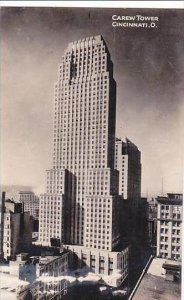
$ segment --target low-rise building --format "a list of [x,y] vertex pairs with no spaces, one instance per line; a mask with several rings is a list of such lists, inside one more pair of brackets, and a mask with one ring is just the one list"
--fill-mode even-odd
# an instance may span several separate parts
[[49,256],[39,257],[39,262],[37,265],[37,277],[45,275],[46,276],[55,276],[55,277],[63,275],[67,273],[68,269],[68,259],[69,253],[67,252],[63,252],[61,256]]
[[25,300],[30,299],[35,300],[39,299],[40,300],[56,300],[61,299],[61,296],[67,294],[67,289],[68,283],[66,274],[68,270],[68,262],[69,252],[64,252],[57,256],[33,257],[29,257],[29,255],[25,253],[21,253],[17,255],[15,261],[10,261],[9,266],[0,266],[0,299]]
[[[71,251],[70,255],[71,259],[70,263],[74,269],[81,268],[87,268],[88,272],[92,272],[101,275],[103,278],[103,275],[108,276],[108,275],[112,277],[111,284],[113,286],[118,286],[127,278],[128,274],[129,247],[125,247],[123,250],[115,252],[111,252],[103,250],[101,251],[92,249],[88,249],[84,247],[80,246],[71,245],[67,245],[66,248]],[[114,276],[118,274],[118,277]]]
[[29,299],[34,300],[40,299],[38,300],[58,300],[63,298],[61,297],[67,294],[67,280],[63,278],[64,279],[57,280],[57,278],[49,277],[51,278],[45,278],[45,280],[41,279],[33,283],[26,286],[18,287],[16,291],[16,300],[25,300]]
[[3,274],[3,275],[0,281],[0,299],[17,300],[28,300],[26,299],[33,300],[59,300],[64,295],[66,295],[67,291],[68,284],[67,280],[63,277],[58,280],[57,277],[49,277],[41,278],[31,283],[21,280],[18,278],[12,275],[8,274]]

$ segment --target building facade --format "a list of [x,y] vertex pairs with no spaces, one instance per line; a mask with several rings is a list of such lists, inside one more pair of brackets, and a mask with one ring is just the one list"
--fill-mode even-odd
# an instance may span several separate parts
[[2,194],[0,200],[0,260],[3,259],[3,243],[4,227],[4,220],[5,204],[5,192],[2,192]]
[[4,224],[3,243],[3,248],[4,258],[7,259],[15,259],[17,253],[21,252],[22,251],[26,251],[30,248],[31,244],[32,234],[32,223],[31,221],[29,212],[25,212],[24,213],[23,208],[21,203],[16,203],[13,201],[9,199],[5,201]]
[[123,196],[123,198],[127,200],[127,199],[135,203],[136,204],[141,197],[141,154],[136,145],[133,144],[127,137],[125,142],[120,139],[116,138],[115,155],[115,167],[119,172],[119,194]]
[[67,170],[51,169],[53,170],[47,170],[47,184],[46,193],[40,196],[39,224],[39,240],[41,244],[46,246],[50,246],[53,240],[57,240],[59,244],[70,243],[71,231],[71,222],[72,200],[76,192],[76,177],[72,173]]
[[173,194],[169,193],[167,197],[157,197],[158,206],[157,219],[157,256],[159,257],[166,258],[174,260],[181,260],[182,256],[182,218],[183,202],[183,198],[182,194]]
[[26,253],[21,253],[17,255],[15,261],[10,261],[10,264],[5,267],[0,267],[0,275],[2,275],[3,279],[0,283],[0,298],[2,295],[2,299],[6,299],[25,300],[30,299],[34,300],[38,299],[43,300],[58,300],[62,298],[67,292],[68,285],[67,276],[65,276],[68,270],[68,262],[69,252],[64,252],[57,256],[50,256],[38,257],[30,256]]
[[157,201],[154,199],[152,199],[152,200],[148,202],[148,240],[149,244],[152,249],[152,253],[155,255],[156,254],[157,240]]
[[69,252],[64,252],[59,256],[49,256],[39,257],[39,263],[35,266],[37,267],[36,269],[37,277],[44,276],[53,276],[55,277],[65,275],[67,274],[69,266]]
[[[120,241],[118,226],[118,215],[120,202],[122,198],[119,194],[119,172],[114,169],[115,141],[116,91],[116,83],[113,77],[113,66],[109,52],[105,42],[101,36],[93,36],[69,44],[65,52],[58,70],[58,80],[55,85],[54,100],[53,168],[47,172],[47,192],[41,196],[40,207],[40,216],[39,239],[42,244],[49,244],[52,237],[58,238],[62,243],[85,247],[82,249],[90,249],[101,251],[115,251]],[[68,216],[63,216],[63,208],[68,202]],[[66,241],[64,228],[67,228],[68,237]],[[65,227],[65,223],[70,224]]]
[[[81,246],[68,245],[67,248],[71,251],[70,255],[71,259],[70,263],[75,269],[84,267],[90,271],[101,275],[103,279],[107,278],[102,276],[106,274],[108,281],[106,283],[114,286],[118,286],[127,278],[128,274],[129,249],[128,247],[121,248],[121,250],[114,252],[103,250],[99,251],[99,250],[92,249]],[[109,275],[114,275],[108,277]]]
[[[55,85],[54,108],[54,127],[53,168],[49,173],[64,172],[67,168],[76,178],[76,188],[74,182],[70,183],[73,189],[71,198],[72,204],[70,234],[70,239],[72,244],[84,244],[84,227],[85,218],[84,213],[86,202],[88,177],[90,168],[91,172],[95,171],[94,176],[100,177],[103,169],[113,168],[114,164],[115,121],[116,103],[116,84],[113,78],[113,68],[109,52],[105,43],[101,37],[97,36],[88,38],[69,44],[58,70],[58,80]],[[51,180],[54,187],[60,195],[63,193],[63,187],[60,177]],[[101,195],[102,190],[99,190],[97,195]],[[100,173],[97,174],[98,169]]]
[[34,194],[33,192],[29,191],[22,191],[19,193],[20,197],[20,201],[24,206],[24,211],[26,212],[30,212],[30,215],[34,217],[33,218],[37,220],[39,217],[39,197]]
[[53,278],[50,278],[50,282],[48,278],[46,281],[38,280],[33,283],[26,286],[21,286],[17,288],[15,298],[17,300],[25,300],[29,299],[34,300],[40,299],[38,300],[59,300],[64,296],[67,294],[68,283],[67,282],[64,278],[62,280],[58,280]]

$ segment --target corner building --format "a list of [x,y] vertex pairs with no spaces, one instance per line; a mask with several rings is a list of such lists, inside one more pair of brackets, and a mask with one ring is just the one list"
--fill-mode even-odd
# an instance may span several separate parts
[[[69,44],[62,59],[58,72],[58,80],[55,85],[54,108],[54,114],[53,169],[47,172],[47,193],[41,196],[40,206],[40,241],[45,244],[50,244],[50,238],[60,238],[61,242],[67,244],[80,246],[84,249],[90,248],[96,250],[113,251],[118,245],[120,240],[118,229],[118,205],[122,198],[118,194],[118,171],[114,169],[115,133],[116,101],[116,83],[113,77],[113,66],[108,49],[105,42],[101,36],[92,36]],[[67,196],[68,216],[61,218],[63,209],[59,207],[54,198],[65,198],[65,194],[63,186],[57,173],[70,172],[70,181],[65,180],[71,195]],[[66,227],[68,231],[68,239],[66,240],[64,236],[65,218],[70,225]],[[49,219],[49,214],[51,205],[54,218]],[[64,200],[60,207],[65,205],[66,200]],[[64,224],[61,223],[63,219]]]
[[157,197],[158,208],[157,213],[157,256],[162,258],[176,260],[182,261],[182,243],[183,233],[182,229],[183,209],[183,195],[181,194],[168,193],[166,197]]

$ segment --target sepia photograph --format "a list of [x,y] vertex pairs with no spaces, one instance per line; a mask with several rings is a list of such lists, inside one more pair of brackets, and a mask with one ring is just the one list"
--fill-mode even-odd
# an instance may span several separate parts
[[184,9],[174,8],[141,8],[95,7],[23,6],[1,6],[0,92],[1,114],[0,231],[0,300],[153,300],[182,300],[183,183],[184,111]]

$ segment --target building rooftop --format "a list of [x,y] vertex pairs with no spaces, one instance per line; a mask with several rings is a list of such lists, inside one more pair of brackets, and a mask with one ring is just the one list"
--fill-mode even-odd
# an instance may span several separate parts
[[59,258],[61,258],[61,256],[43,256],[45,257],[40,257],[39,264],[40,265],[45,265],[49,264],[49,263],[54,261],[55,260]]
[[157,202],[161,203],[162,204],[175,205],[179,204],[177,205],[182,205],[183,199],[183,195],[178,193],[167,193],[167,196],[159,196],[156,198]]
[[9,198],[5,200],[5,203],[14,203],[16,202],[12,199],[9,199]]
[[8,275],[4,273],[0,273],[0,299],[4,299],[11,300],[17,299],[16,292],[18,287],[22,286],[26,286],[29,285],[29,282],[20,280],[17,277],[9,275],[8,273]]
[[177,300],[181,299],[181,285],[178,283],[167,281],[164,279],[165,275],[164,274],[165,272],[163,268],[163,264],[171,263],[171,261],[159,258],[155,258],[152,262],[147,272],[143,278],[141,282],[132,299],[135,300],[146,300],[150,299],[171,300]]
[[177,300],[181,299],[181,286],[177,283],[167,281],[163,278],[149,274],[146,274],[143,279],[140,285],[133,298],[131,299],[136,300],[146,300],[150,299],[171,300]]
[[5,204],[5,211],[6,213],[10,212],[15,213],[22,213],[23,208],[22,203],[16,202],[15,201],[10,199],[6,199]]
[[169,198],[182,199],[183,197],[184,196],[180,193],[167,193],[168,197]]
[[34,194],[34,192],[30,191],[20,191],[19,194]]
[[180,199],[172,199],[160,197],[160,199],[158,196],[157,201],[159,204],[170,205],[180,205],[180,207],[183,203],[184,202]]

